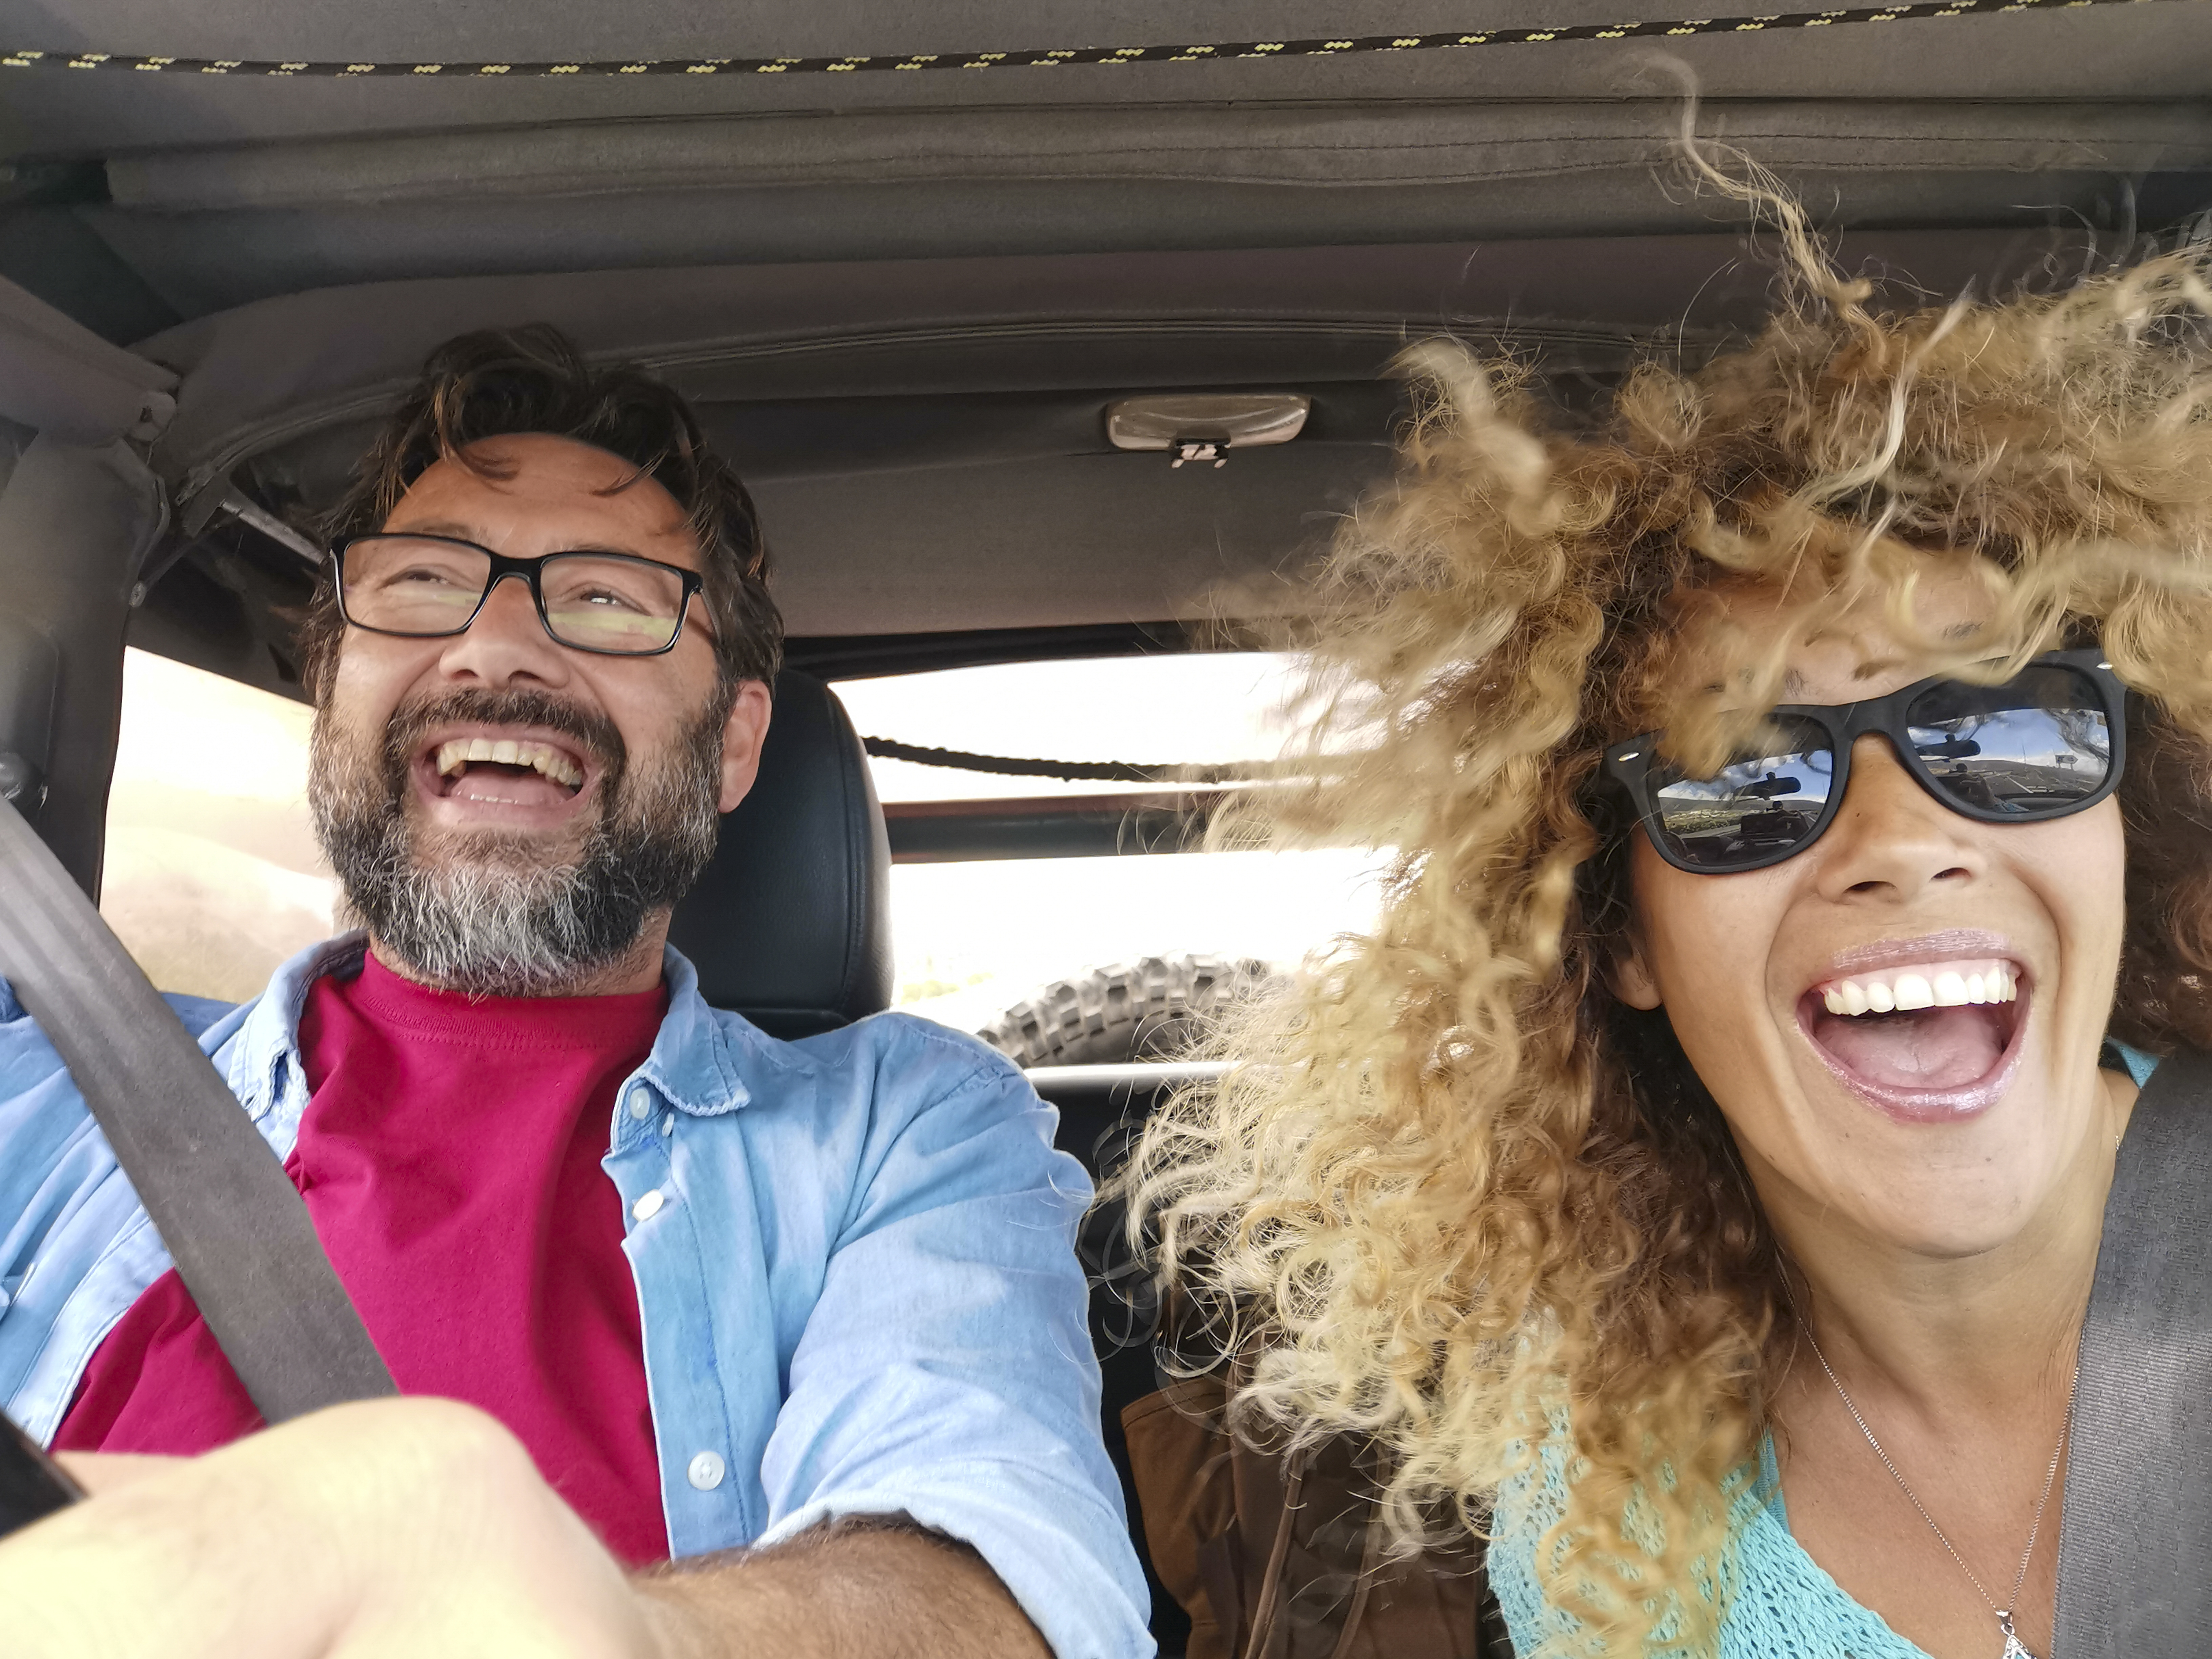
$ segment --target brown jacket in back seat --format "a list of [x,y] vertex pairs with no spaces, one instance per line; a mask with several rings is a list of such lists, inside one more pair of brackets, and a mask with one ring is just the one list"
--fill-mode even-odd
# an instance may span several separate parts
[[1382,1485],[1371,1451],[1346,1437],[1286,1455],[1267,1452],[1226,1431],[1224,1404],[1239,1374],[1229,1369],[1179,1381],[1128,1406],[1121,1413],[1146,1544],[1157,1572],[1194,1621],[1187,1659],[1512,1659],[1475,1540],[1435,1548],[1411,1559],[1394,1559],[1372,1495]]

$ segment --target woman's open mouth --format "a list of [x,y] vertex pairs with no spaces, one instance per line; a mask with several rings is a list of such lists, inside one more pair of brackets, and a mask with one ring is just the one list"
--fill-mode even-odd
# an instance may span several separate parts
[[2017,1062],[2032,989],[2018,963],[2001,958],[1981,957],[1913,963],[1829,978],[1810,988],[1798,1000],[1799,1022],[1812,1046],[1832,1071],[1855,1093],[1892,1116],[1912,1121],[1948,1121],[1984,1110],[2003,1095]]

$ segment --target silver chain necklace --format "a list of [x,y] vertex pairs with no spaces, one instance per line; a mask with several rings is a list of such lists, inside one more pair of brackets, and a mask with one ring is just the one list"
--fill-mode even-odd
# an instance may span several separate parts
[[2078,1375],[2078,1356],[2069,1383],[2067,1410],[2059,1440],[2053,1451],[2007,1605],[2000,1607],[1924,1506],[1880,1443],[1826,1358],[1785,1283],[1792,1310],[1816,1358],[1856,1426],[1903,1493],[1993,1613],[2006,1642],[1999,1659],[2037,1659],[2019,1638],[2014,1627],[2014,1614],[2063,1454],[2070,1435]]

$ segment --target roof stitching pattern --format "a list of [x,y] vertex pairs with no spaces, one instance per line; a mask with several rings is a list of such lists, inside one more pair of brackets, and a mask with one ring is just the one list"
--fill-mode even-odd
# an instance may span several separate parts
[[430,63],[208,58],[92,52],[58,53],[25,48],[0,54],[0,69],[102,70],[278,77],[365,78],[398,76],[461,78],[843,73],[1207,62],[1225,59],[1337,56],[1500,46],[1739,33],[1959,17],[1975,14],[2070,10],[2101,5],[2205,3],[2205,0],[1908,0],[1908,3],[1736,16],[1226,43],[906,54],[519,62]]

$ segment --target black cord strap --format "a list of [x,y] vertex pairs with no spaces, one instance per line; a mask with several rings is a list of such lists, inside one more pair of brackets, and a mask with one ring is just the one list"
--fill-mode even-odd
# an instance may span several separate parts
[[1119,762],[1082,762],[1000,757],[911,744],[878,737],[863,737],[863,744],[870,757],[967,771],[1014,776],[1049,778],[1064,781],[1214,785],[1275,776],[1279,769],[1262,763],[1217,765],[1172,763],[1146,765]]

